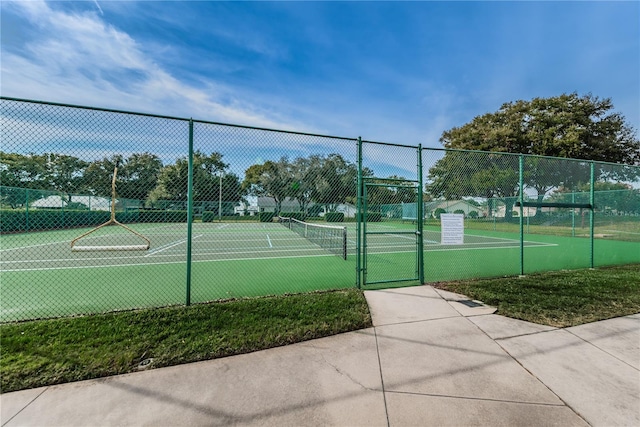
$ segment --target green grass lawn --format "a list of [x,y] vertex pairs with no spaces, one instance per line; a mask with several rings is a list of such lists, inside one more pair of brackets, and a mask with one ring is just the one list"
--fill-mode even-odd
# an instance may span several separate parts
[[[369,311],[362,291],[353,289],[340,291],[311,293],[226,301],[198,305],[120,312],[82,317],[0,324],[1,355],[0,360],[0,390],[4,392],[137,371],[140,362],[152,358],[152,368],[210,359],[260,350],[372,326]],[[499,314],[538,323],[561,327],[575,325],[640,312],[640,264],[591,270],[562,271],[507,278],[434,283],[436,287],[463,294],[497,307]]]
[[435,283],[436,287],[465,295],[497,308],[497,314],[541,324],[559,327],[566,327],[640,312],[640,264],[610,267],[593,270],[587,269],[582,270],[549,272],[518,277],[447,282]]
[[161,367],[240,354],[369,327],[371,323],[368,307],[362,292],[354,290],[238,300],[198,305],[123,312],[83,317],[35,321],[0,325],[0,333],[2,356],[0,360],[0,388],[3,392],[125,373],[137,370],[140,362],[153,357],[152,367]]

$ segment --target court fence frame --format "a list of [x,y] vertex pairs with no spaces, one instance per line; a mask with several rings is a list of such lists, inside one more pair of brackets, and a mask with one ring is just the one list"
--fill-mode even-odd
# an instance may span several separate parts
[[[421,200],[424,179],[423,175],[422,158],[422,151],[440,151],[433,148],[424,148],[420,145],[415,146],[362,140],[358,137],[358,192],[357,215],[358,220],[357,271],[357,277],[356,282],[359,288],[371,284],[384,283],[381,281],[367,282],[366,256],[367,252],[366,238],[367,206],[367,186],[392,186],[399,182],[413,182],[418,184],[420,198]],[[539,158],[545,157],[510,153],[500,153],[501,156],[509,156],[518,160],[518,197],[514,205],[519,209],[519,258],[520,262],[519,271],[520,276],[525,276],[525,247],[524,242],[525,228],[525,221],[524,208],[539,208],[587,209],[589,214],[589,237],[590,245],[589,268],[594,268],[594,243],[595,177],[595,161],[587,161],[589,168],[589,203],[531,201],[525,200],[525,187],[524,183],[525,161],[526,157]],[[402,147],[416,150],[417,162],[417,179],[413,181],[409,180],[391,180],[382,178],[364,177],[363,172],[363,146],[367,144],[376,145],[382,147]],[[424,285],[424,256],[422,256],[424,244],[424,234],[420,225],[415,232],[418,251],[416,271],[417,277],[407,278],[400,277],[383,281],[387,283],[417,281]],[[415,206],[416,218],[423,218],[424,204],[417,200]],[[443,149],[444,153],[479,153],[486,155],[484,151]],[[374,183],[372,181],[382,181],[387,183]],[[415,221],[422,226],[423,221]],[[578,162],[586,162],[582,160],[574,160]]]
[[[79,141],[100,142],[89,131],[102,130],[101,139],[114,129],[125,135],[140,135],[139,145],[161,137],[163,132],[176,139],[173,153],[185,167],[186,196],[177,202],[185,211],[164,207],[145,213],[152,219],[160,213],[175,215],[186,224],[184,263],[184,305],[192,305],[193,263],[194,223],[200,220],[224,222],[237,207],[231,202],[223,202],[223,167],[199,164],[204,146],[211,149],[224,144],[240,151],[247,141],[258,142],[273,154],[265,163],[277,164],[277,159],[300,154],[289,146],[303,146],[310,161],[343,159],[330,153],[346,153],[347,166],[354,166],[355,175],[342,174],[347,190],[334,200],[322,199],[326,221],[331,217],[355,222],[355,247],[348,253],[355,255],[355,272],[352,283],[359,288],[403,282],[427,283],[430,279],[426,273],[433,263],[427,254],[426,227],[438,228],[441,213],[459,213],[471,222],[482,216],[483,227],[493,225],[493,232],[500,232],[495,224],[517,225],[518,245],[518,275],[527,275],[528,252],[525,238],[530,223],[543,217],[550,225],[558,217],[558,222],[572,222],[570,237],[588,239],[587,268],[607,265],[608,261],[596,262],[596,219],[608,215],[640,215],[640,166],[519,154],[446,149],[352,138],[238,125],[186,118],[6,97],[0,98],[0,114],[3,143],[0,155],[9,156],[15,153],[4,151],[7,145],[21,155],[28,155],[40,139],[57,148],[60,155],[74,154]],[[413,228],[395,233],[415,236],[415,276],[409,277],[400,273],[377,279],[368,275],[367,262],[370,251],[367,242],[368,227],[375,222],[412,222],[412,214],[416,216]],[[30,207],[29,193],[65,194],[44,188],[15,187],[0,181],[0,187],[16,192],[24,191],[23,209],[0,209],[1,221],[0,236],[30,232],[20,228],[21,221],[34,221],[36,210]],[[209,199],[196,193],[205,188],[196,175],[208,167],[216,173],[211,183],[219,182],[219,186]],[[299,187],[306,177],[287,182],[288,189],[298,191],[300,213],[317,220],[322,218],[309,214],[309,199]],[[86,213],[69,212],[89,222],[77,225],[87,227],[99,224],[110,212],[89,208]],[[144,212],[135,208],[137,202],[123,200],[123,207],[113,217],[142,218]],[[103,151],[133,152],[136,147],[129,146],[122,136],[118,136],[117,145],[102,147]],[[631,224],[628,235],[631,242],[640,242],[640,220]],[[90,204],[116,203],[107,197],[94,194],[87,196]],[[272,219],[285,211],[286,198],[273,196],[277,203]],[[56,216],[65,215],[65,204],[41,216],[58,221]],[[588,231],[577,236],[576,218],[588,219]],[[316,177],[326,188],[343,184],[324,176]],[[256,212],[255,221],[269,221],[269,212]],[[617,190],[627,198],[622,202],[610,201]],[[0,158],[0,172],[4,176],[9,167]],[[328,148],[319,155],[312,150],[321,145]],[[411,171],[408,176],[396,176],[396,170]],[[86,163],[96,156],[87,154],[83,159]],[[0,321],[23,320],[9,316]],[[336,215],[339,205],[343,212],[342,217]],[[46,310],[36,316],[48,317]],[[18,224],[15,230],[10,228],[10,223]],[[394,233],[372,231],[381,235]],[[352,213],[350,202],[356,207]]]

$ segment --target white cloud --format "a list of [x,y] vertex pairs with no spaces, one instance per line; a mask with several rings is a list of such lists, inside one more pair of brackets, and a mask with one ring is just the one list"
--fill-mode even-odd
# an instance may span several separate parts
[[[44,1],[14,3],[15,9],[31,22],[38,35],[27,42],[23,49],[3,52],[2,63],[2,94],[7,96],[148,112],[170,115],[184,115],[221,121],[267,127],[282,128],[296,127],[292,120],[281,118],[233,95],[236,91],[217,82],[203,83],[203,87],[197,87],[182,81],[165,69],[147,52],[143,46],[129,35],[109,24],[96,12],[73,13],[53,9]],[[216,93],[225,92],[225,102],[216,98]]]

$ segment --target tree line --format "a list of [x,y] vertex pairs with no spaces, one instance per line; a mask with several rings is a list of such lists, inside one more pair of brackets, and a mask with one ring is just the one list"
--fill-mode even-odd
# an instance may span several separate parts
[[[147,152],[133,154],[127,157],[117,155],[90,162],[72,156],[53,153],[22,155],[24,154],[0,152],[0,181],[3,186],[38,190],[55,191],[65,195],[65,201],[73,204],[73,195],[111,196],[111,185],[114,168],[118,167],[117,182],[118,198],[140,200],[147,207],[154,207],[163,201],[188,201],[188,158],[179,158],[172,164],[165,165],[157,155]],[[193,198],[194,202],[222,200],[228,202],[246,201],[246,196],[263,196],[273,198],[276,204],[276,213],[280,212],[283,201],[288,198],[297,201],[302,212],[309,213],[312,206],[323,207],[328,212],[334,212],[342,202],[356,204],[357,165],[338,154],[312,155],[291,160],[286,157],[250,166],[245,172],[244,180],[229,171],[229,164],[223,161],[223,155],[217,152],[207,154],[196,150],[193,160]],[[415,200],[415,195],[411,196],[399,189],[393,188],[377,188],[372,194],[372,203],[398,203]],[[12,195],[5,188],[2,201],[14,207],[24,204],[24,193]],[[372,170],[366,169],[362,172],[367,176],[373,176]]]
[[[117,193],[119,198],[141,200],[152,208],[154,203],[163,199],[181,201],[187,201],[188,159],[180,158],[173,164],[165,165],[157,155],[148,152],[131,154],[127,157],[116,155],[89,162],[70,155],[51,153],[25,155],[21,154],[0,152],[0,181],[3,186],[40,190],[55,191],[65,195],[67,202],[72,202],[73,195],[88,195],[106,197],[111,197],[111,184],[115,166],[118,167],[117,182]],[[227,171],[228,165],[222,161],[222,154],[213,152],[210,156],[198,151],[194,153],[194,200],[208,200],[214,192],[217,200],[222,182],[222,194],[225,200],[239,200],[242,196],[240,179],[236,175]]]
[[[601,99],[590,95],[580,96],[574,93],[554,97],[504,103],[497,112],[481,115],[464,125],[443,132],[440,141],[449,151],[429,169],[423,199],[503,198],[507,204],[507,221],[520,188],[519,159],[514,153],[610,162],[618,164],[595,170],[597,182],[615,181],[617,190],[632,189],[624,183],[640,178],[640,144],[633,129],[620,114],[612,112],[613,105],[610,99]],[[148,152],[131,154],[127,157],[117,155],[89,162],[70,155],[51,153],[26,155],[0,152],[0,182],[3,186],[57,191],[66,195],[68,203],[76,193],[110,197],[113,168],[118,167],[117,193],[120,198],[140,200],[151,207],[163,200],[186,201],[188,190],[188,161],[185,156],[166,166],[157,155]],[[327,212],[335,211],[341,203],[356,204],[358,166],[337,154],[321,155],[317,154],[291,159],[284,157],[249,166],[243,179],[231,172],[221,153],[195,151],[194,156],[193,201],[243,201],[248,196],[266,196],[274,199],[278,213],[287,198],[297,201],[301,211],[308,213],[313,206],[323,206]],[[590,162],[527,156],[523,176],[525,187],[536,191],[538,202],[556,193],[568,193],[578,191],[590,183]],[[416,201],[415,189],[406,186],[380,185],[368,187],[367,199],[370,206]],[[365,167],[363,176],[372,178],[373,172]],[[485,152],[462,152],[457,150],[481,150]]]

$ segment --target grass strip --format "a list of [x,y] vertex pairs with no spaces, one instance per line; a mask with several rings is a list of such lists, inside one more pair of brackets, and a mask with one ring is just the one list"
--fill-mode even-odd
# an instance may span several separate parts
[[567,327],[636,313],[640,313],[640,264],[610,267],[592,270],[588,269],[582,270],[549,272],[518,277],[447,282],[436,283],[435,287],[464,295],[497,308],[497,314],[536,323],[559,327]]
[[152,367],[161,367],[222,357],[255,351],[364,328],[371,326],[369,310],[362,291],[345,290],[229,301],[183,307],[175,307],[114,313],[82,317],[35,321],[0,325],[1,352],[0,363],[0,391],[5,392],[126,373],[138,370],[141,361],[152,358]]

